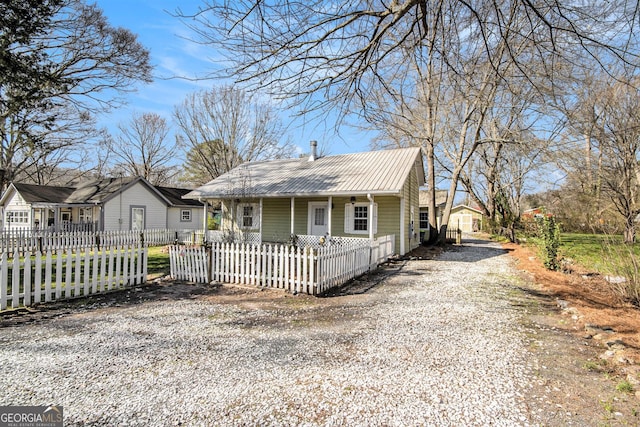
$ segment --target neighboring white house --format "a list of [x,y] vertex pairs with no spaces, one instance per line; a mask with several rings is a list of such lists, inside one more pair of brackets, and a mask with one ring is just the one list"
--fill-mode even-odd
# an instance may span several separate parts
[[3,209],[3,230],[17,229],[84,230],[105,230],[180,229],[202,229],[204,212],[203,204],[196,200],[186,200],[181,197],[190,190],[174,188],[154,186],[142,177],[122,177],[83,182],[77,186],[62,187],[15,183],[11,183],[0,199],[0,205]]

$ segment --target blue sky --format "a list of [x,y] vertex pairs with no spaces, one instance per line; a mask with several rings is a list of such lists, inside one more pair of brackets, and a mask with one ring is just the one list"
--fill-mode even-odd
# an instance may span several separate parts
[[[128,0],[96,0],[112,25],[124,27],[137,34],[140,42],[150,50],[152,63],[155,68],[153,84],[138,87],[138,91],[127,96],[128,105],[101,118],[100,123],[113,131],[118,123],[127,123],[133,112],[141,113],[150,112],[156,113],[170,120],[174,106],[180,103],[187,94],[222,83],[210,80],[200,81],[191,81],[178,77],[187,77],[191,78],[206,75],[213,65],[208,59],[216,56],[216,52],[210,48],[188,41],[189,29],[179,20],[171,16],[168,12],[174,12],[178,6],[185,13],[196,11],[201,2],[196,0]],[[309,141],[316,139],[327,154],[337,154],[369,150],[369,144],[373,134],[356,130],[350,127],[339,128],[339,136],[335,136],[335,129],[332,118],[325,120],[298,119],[292,122],[292,112],[283,110],[281,116],[285,124],[290,124],[289,133],[296,145],[303,151],[308,151]]]

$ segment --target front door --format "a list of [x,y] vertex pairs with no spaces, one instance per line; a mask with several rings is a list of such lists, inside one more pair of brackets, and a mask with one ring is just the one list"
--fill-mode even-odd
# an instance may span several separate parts
[[328,232],[328,204],[325,202],[309,202],[309,210],[308,233],[309,235],[322,236],[326,235]]

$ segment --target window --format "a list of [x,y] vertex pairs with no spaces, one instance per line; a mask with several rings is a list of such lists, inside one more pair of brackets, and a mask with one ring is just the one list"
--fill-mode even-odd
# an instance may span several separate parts
[[145,207],[131,207],[131,230],[142,231],[145,227]]
[[373,225],[373,234],[377,233],[377,204],[374,204],[373,214],[370,210],[370,203],[357,203],[353,204],[349,203],[345,205],[345,233],[354,234],[369,234],[369,226],[370,220]]
[[243,229],[254,230],[260,229],[259,228],[260,219],[259,214],[259,205],[250,203],[242,203],[237,205],[237,211],[236,215],[237,221],[238,226]]
[[369,206],[354,206],[354,228],[353,226],[354,231],[368,231],[368,214]]
[[80,208],[79,211],[79,221],[82,223],[88,223],[92,222],[92,208]]
[[325,225],[326,209],[324,208],[317,208],[313,211],[315,212],[314,225],[317,226],[323,226]]
[[242,215],[242,227],[245,228],[252,228],[253,226],[253,207],[251,206],[243,206]]
[[429,229],[429,217],[428,212],[420,212],[419,215],[419,229],[424,230]]
[[7,223],[26,224],[28,224],[29,220],[29,212],[27,211],[7,211]]
[[182,211],[181,209],[180,220],[182,222],[191,222],[192,220],[192,211],[189,209],[183,209]]

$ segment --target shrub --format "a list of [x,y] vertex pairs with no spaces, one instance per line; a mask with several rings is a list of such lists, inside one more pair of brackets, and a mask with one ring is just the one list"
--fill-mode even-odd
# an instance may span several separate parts
[[559,270],[558,251],[560,243],[560,227],[553,216],[549,215],[544,215],[535,219],[538,226],[538,234],[541,240],[541,247],[543,263],[546,268],[550,270]]

